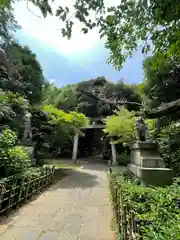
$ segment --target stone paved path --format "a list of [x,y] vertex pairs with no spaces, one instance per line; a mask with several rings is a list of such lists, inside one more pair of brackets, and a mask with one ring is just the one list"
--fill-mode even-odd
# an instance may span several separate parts
[[113,240],[113,234],[110,230],[111,216],[111,210],[109,202],[106,169],[107,166],[100,164],[85,164],[83,168],[74,172],[57,183],[38,197],[37,199],[23,206],[13,215],[8,217],[5,223],[1,224],[0,233],[0,240],[78,240]]

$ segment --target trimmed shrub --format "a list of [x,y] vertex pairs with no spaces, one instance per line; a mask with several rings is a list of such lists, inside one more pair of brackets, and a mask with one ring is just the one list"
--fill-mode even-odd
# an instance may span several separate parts
[[17,134],[12,131],[8,129],[4,129],[0,134],[0,177],[7,177],[23,171],[27,169],[31,164],[30,159],[28,159],[28,153],[22,147],[18,146],[16,146],[17,142]]
[[[175,240],[179,240],[180,232],[180,227],[179,223],[180,217],[180,180],[176,179],[172,185],[164,188],[160,187],[156,188],[145,187],[141,185],[134,183],[132,178],[128,178],[127,174],[125,179],[124,176],[119,176],[112,174],[110,178],[110,185],[111,189],[112,199],[113,208],[115,213],[117,225],[117,231],[121,238],[119,239],[131,239],[130,234],[134,233],[137,237],[136,239],[156,240],[167,240],[171,239]],[[129,218],[130,217],[135,227],[131,225],[126,226],[123,219]],[[122,218],[122,213],[124,215]],[[132,228],[128,230],[128,228]]]
[[124,153],[118,154],[117,157],[117,161],[119,165],[125,165],[125,166],[130,163],[130,155],[125,152]]

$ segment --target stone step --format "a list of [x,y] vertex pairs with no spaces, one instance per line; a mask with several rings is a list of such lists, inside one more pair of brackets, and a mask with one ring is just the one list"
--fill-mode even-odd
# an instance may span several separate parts
[[163,159],[159,156],[144,156],[146,157],[141,156],[141,159],[144,160],[159,160],[163,161]]
[[163,168],[165,167],[164,160],[160,157],[154,157],[156,158],[152,157],[144,157],[146,158],[141,157],[141,162],[140,166],[143,167],[148,167],[148,168],[150,167]]

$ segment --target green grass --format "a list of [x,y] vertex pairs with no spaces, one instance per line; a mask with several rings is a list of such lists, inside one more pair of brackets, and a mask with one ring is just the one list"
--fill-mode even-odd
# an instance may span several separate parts
[[120,174],[127,170],[128,169],[124,166],[120,166],[116,165],[111,167],[114,174],[115,173],[120,173]]
[[49,159],[44,161],[46,163],[43,165],[49,165],[47,166],[54,165],[56,169],[76,169],[80,167],[80,165],[76,163],[71,163],[73,162],[66,160],[68,161],[62,160],[55,160],[54,163],[52,159]]

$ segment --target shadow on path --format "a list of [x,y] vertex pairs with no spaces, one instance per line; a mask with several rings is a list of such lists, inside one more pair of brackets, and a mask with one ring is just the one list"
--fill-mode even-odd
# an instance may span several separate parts
[[68,176],[63,179],[59,181],[48,190],[51,191],[52,191],[56,189],[66,188],[70,189],[77,188],[91,188],[99,184],[98,179],[96,175],[87,173],[85,172],[73,170],[71,170],[70,172],[69,170]]
[[84,171],[85,170],[90,170],[91,172],[91,169],[93,174],[93,171],[99,171],[106,172],[109,167],[108,164],[100,162],[98,163],[94,163],[90,161],[88,162],[82,163]]

